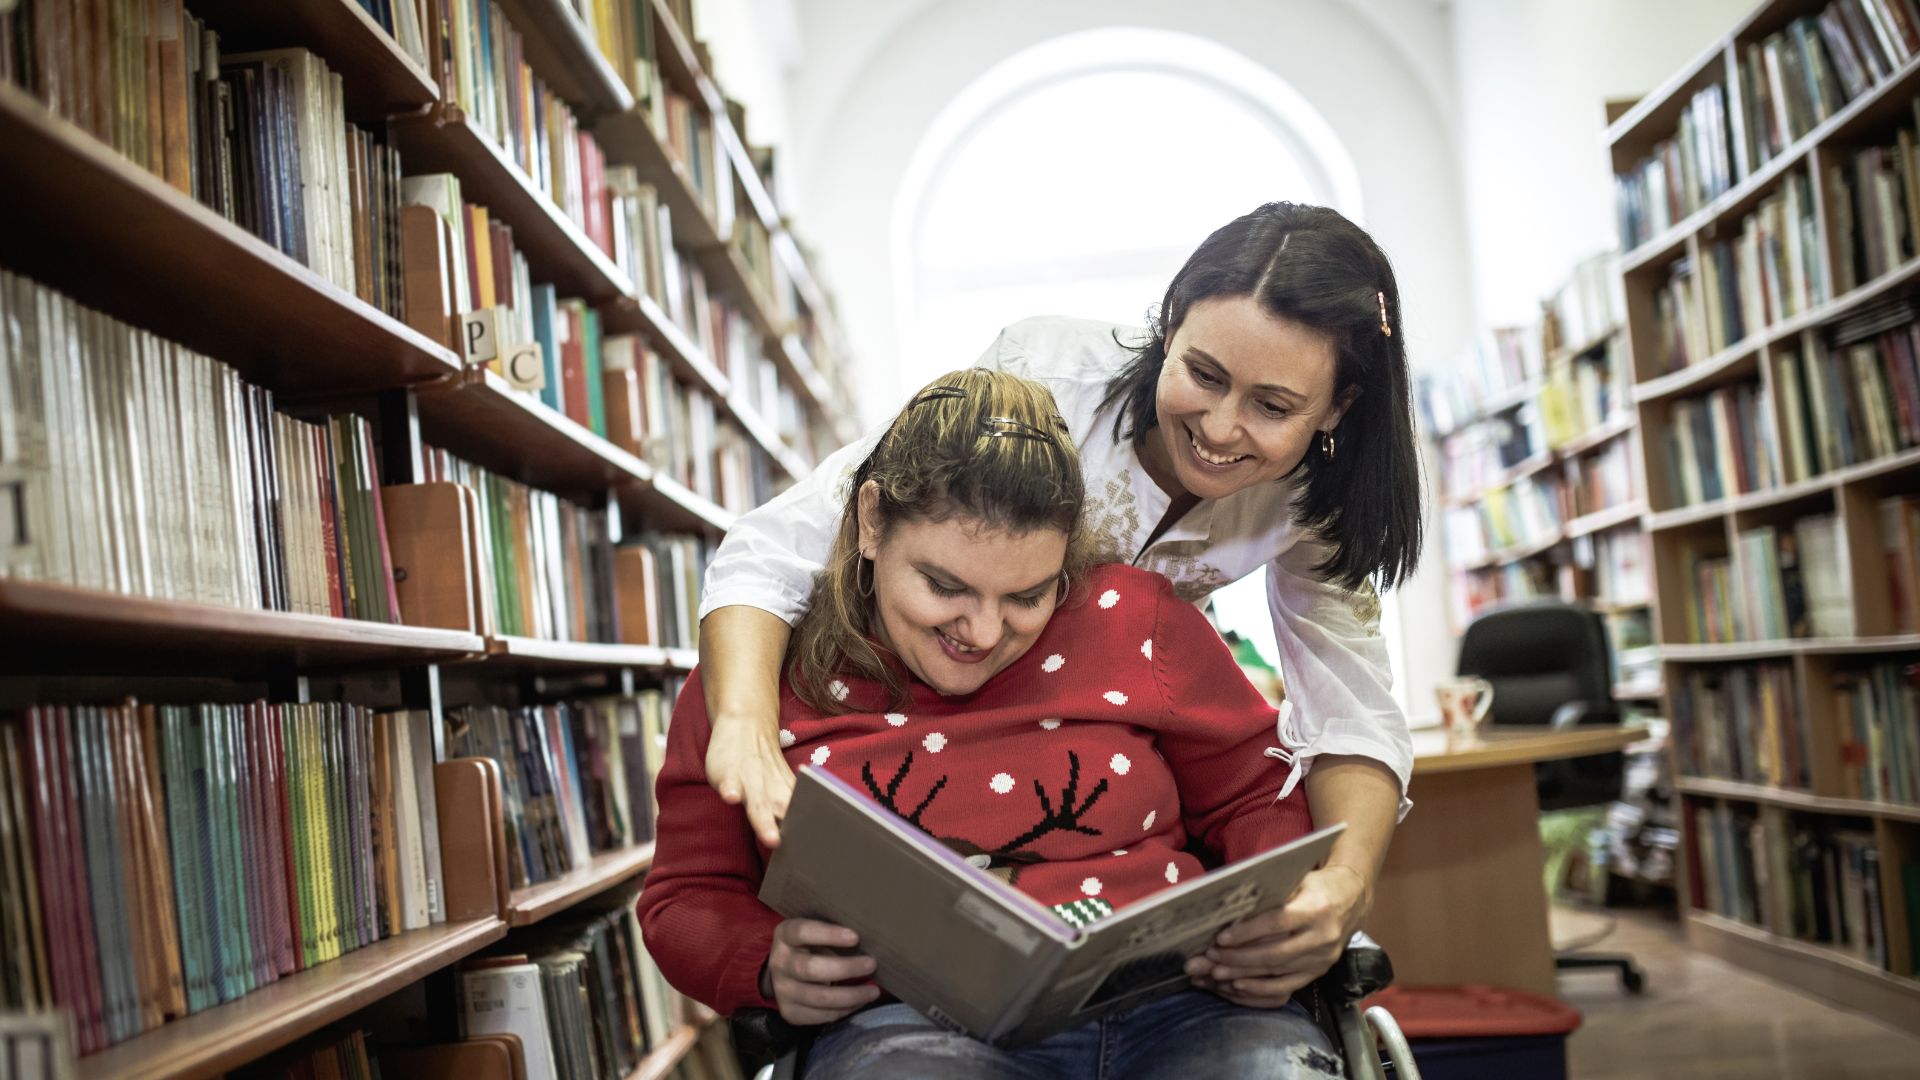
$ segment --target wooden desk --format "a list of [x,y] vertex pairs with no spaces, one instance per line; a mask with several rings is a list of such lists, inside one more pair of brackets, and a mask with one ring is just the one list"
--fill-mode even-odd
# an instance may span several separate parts
[[1415,731],[1415,770],[1408,793],[1415,805],[1395,834],[1365,929],[1388,950],[1398,985],[1486,983],[1555,996],[1556,990],[1533,764],[1539,762],[1616,751],[1645,737],[1641,729],[1596,725],[1557,732],[1542,728],[1484,729],[1478,745],[1450,747],[1444,731]]

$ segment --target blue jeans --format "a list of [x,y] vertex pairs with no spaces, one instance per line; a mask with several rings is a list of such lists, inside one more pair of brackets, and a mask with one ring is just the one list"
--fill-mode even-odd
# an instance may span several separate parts
[[804,1073],[808,1080],[973,1080],[1188,1080],[1195,1077],[1247,1077],[1262,1080],[1339,1080],[1343,1069],[1326,1035],[1297,1002],[1275,1010],[1243,1008],[1208,992],[1192,990],[1165,997],[1019,1048],[1000,1049],[944,1029],[902,1002],[869,1008],[823,1030],[812,1046]]

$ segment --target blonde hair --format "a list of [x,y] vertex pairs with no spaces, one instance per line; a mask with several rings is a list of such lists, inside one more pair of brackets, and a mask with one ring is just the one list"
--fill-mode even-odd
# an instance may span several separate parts
[[1053,527],[1069,535],[1063,580],[1080,580],[1090,558],[1081,523],[1084,489],[1078,453],[1049,390],[1039,383],[997,371],[968,369],[939,377],[922,389],[903,409],[850,480],[846,504],[824,568],[818,576],[810,605],[797,624],[787,654],[786,677],[802,701],[825,714],[850,711],[858,704],[840,700],[828,690],[835,676],[847,675],[880,683],[895,709],[908,702],[907,682],[871,637],[876,616],[871,584],[862,589],[862,576],[872,574],[859,550],[861,488],[870,480],[877,486],[880,531],[905,518],[938,523],[958,517],[1014,534]]

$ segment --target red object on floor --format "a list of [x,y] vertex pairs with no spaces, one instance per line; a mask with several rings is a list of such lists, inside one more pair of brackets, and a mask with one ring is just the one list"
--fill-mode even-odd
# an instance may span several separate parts
[[1388,1009],[1408,1038],[1478,1038],[1504,1036],[1566,1035],[1580,1026],[1580,1012],[1558,1000],[1522,991],[1482,985],[1415,987],[1391,986],[1366,1000],[1368,1006],[1379,1005]]

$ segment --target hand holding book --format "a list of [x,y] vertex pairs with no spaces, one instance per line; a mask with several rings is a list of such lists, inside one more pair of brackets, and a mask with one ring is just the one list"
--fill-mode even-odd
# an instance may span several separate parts
[[762,975],[762,990],[777,1003],[782,1018],[798,1027],[832,1023],[874,1002],[881,994],[880,988],[870,981],[878,966],[872,958],[857,951],[860,936],[850,929],[827,922],[805,918],[789,918],[775,930],[772,951]]

